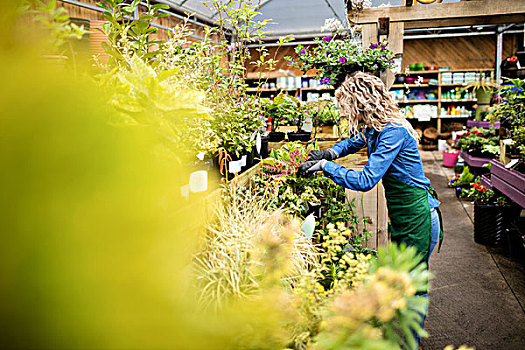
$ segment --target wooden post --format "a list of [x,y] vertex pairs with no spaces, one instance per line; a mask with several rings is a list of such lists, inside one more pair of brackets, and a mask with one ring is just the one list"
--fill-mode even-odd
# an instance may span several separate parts
[[383,186],[381,181],[376,185],[377,191],[377,247],[386,246],[390,241],[388,229],[388,216],[386,203],[386,199]]
[[[398,22],[394,23],[390,22],[389,27],[389,32],[388,39],[389,49],[395,54],[403,54],[403,42],[404,22]],[[395,78],[395,74],[391,70],[387,70],[386,86],[389,91],[393,83]]]
[[363,48],[367,48],[373,43],[377,42],[378,40],[378,30],[377,25],[376,23],[372,23],[370,24],[366,24],[362,26],[362,32],[361,30],[362,38],[362,44]]

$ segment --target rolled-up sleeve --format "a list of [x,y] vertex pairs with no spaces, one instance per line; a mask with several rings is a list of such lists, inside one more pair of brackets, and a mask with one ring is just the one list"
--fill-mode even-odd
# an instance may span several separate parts
[[361,191],[365,192],[371,190],[381,179],[387,171],[395,158],[404,145],[406,133],[404,127],[389,127],[381,132],[378,136],[376,149],[370,156],[368,162],[364,167],[362,171],[358,171],[346,168],[333,162],[327,162],[323,169],[324,175],[332,180],[339,185],[357,191]]
[[336,151],[339,157],[343,157],[347,155],[355,153],[367,146],[367,143],[363,133],[360,133],[352,138],[344,140],[334,145],[332,149]]

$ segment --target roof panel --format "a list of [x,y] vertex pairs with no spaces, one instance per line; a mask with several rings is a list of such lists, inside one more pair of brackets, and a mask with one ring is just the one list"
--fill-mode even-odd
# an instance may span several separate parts
[[[263,14],[255,18],[256,20],[271,19],[274,24],[268,25],[268,30],[273,31],[273,36],[292,34],[297,35],[315,33],[319,33],[326,19],[331,18],[338,18],[341,22],[346,23],[347,19],[344,0],[247,0],[248,3],[254,6],[260,7],[259,11]],[[159,2],[167,3],[174,8],[190,13],[194,13],[199,16],[210,21],[215,21],[214,14],[202,1],[211,4],[213,0],[159,0]],[[399,5],[402,0],[371,0],[374,7],[384,4]],[[219,0],[225,2],[233,1],[238,4],[238,0]],[[456,2],[460,0],[445,0],[442,2]]]

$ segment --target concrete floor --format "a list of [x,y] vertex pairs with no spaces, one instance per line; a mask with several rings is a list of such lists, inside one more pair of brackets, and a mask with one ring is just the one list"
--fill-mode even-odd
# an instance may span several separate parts
[[448,345],[458,346],[465,344],[480,350],[487,349],[525,350],[525,265],[507,257],[501,251],[475,243],[473,239],[472,204],[457,199],[453,190],[446,187],[447,179],[453,175],[453,170],[442,167],[441,156],[439,152],[421,152],[426,174],[439,194],[444,222],[445,238],[440,253],[434,252],[430,261],[430,269],[434,276],[429,296],[429,310],[425,328],[431,336],[423,340],[422,345],[424,350],[442,349]]

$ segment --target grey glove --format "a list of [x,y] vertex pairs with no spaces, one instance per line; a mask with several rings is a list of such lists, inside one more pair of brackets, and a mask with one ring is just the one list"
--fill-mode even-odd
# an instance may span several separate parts
[[330,161],[334,160],[338,158],[338,155],[336,151],[332,149],[328,149],[326,150],[311,150],[309,154],[307,160],[319,160],[326,159],[326,160]]
[[297,176],[302,177],[309,177],[313,175],[318,171],[322,171],[327,162],[326,158],[321,160],[311,160],[307,161],[300,166],[299,167],[297,172]]

